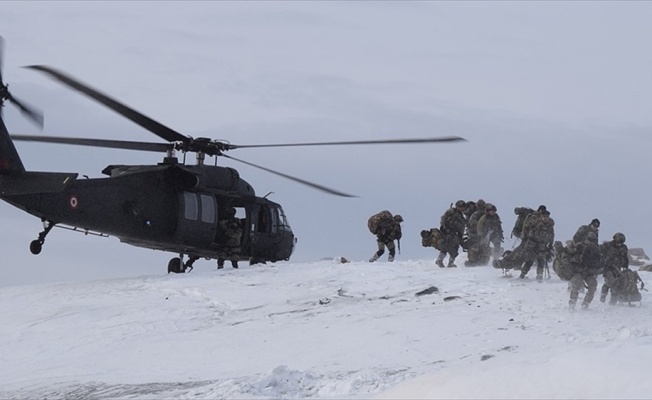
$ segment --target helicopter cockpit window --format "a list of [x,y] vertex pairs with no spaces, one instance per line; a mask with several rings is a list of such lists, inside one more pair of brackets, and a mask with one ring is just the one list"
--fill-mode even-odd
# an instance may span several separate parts
[[201,210],[202,208],[201,218],[202,222],[210,223],[214,223],[216,215],[215,214],[215,202],[213,197],[206,195],[200,195],[201,201]]
[[198,204],[196,194],[188,192],[184,192],[184,215],[185,219],[190,220],[198,220]]
[[280,207],[278,207],[279,219],[279,224],[286,227],[289,227],[289,223],[288,223],[286,215],[284,213],[283,209]]

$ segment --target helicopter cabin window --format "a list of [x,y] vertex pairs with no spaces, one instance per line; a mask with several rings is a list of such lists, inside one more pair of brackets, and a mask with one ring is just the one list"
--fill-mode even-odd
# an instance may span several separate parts
[[184,215],[185,219],[190,220],[198,220],[198,204],[196,194],[188,192],[184,192]]
[[215,203],[213,197],[206,195],[200,195],[201,201],[201,210],[202,208],[201,218],[202,222],[211,223],[215,223]]

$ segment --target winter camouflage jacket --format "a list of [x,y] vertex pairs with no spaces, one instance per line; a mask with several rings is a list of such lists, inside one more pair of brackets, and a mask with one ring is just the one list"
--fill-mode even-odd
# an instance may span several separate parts
[[573,259],[574,269],[575,273],[580,273],[585,276],[592,275],[596,275],[601,267],[601,262],[600,249],[597,243],[587,240],[576,245],[577,252]]
[[377,233],[376,235],[379,241],[384,242],[389,242],[395,240],[400,240],[402,236],[401,226],[399,222],[392,218],[388,219],[384,219],[379,222],[378,227]]
[[541,213],[536,212],[529,215],[525,221],[523,229],[522,238],[523,242],[530,242],[529,247],[535,247],[537,252],[548,252],[552,250],[554,239],[554,221],[551,217],[544,220]]
[[600,246],[600,250],[602,258],[602,264],[605,269],[614,269],[619,272],[623,269],[629,267],[629,263],[628,248],[625,244],[619,245],[613,240],[611,241],[605,242]]
[[502,223],[498,214],[491,215],[487,213],[485,213],[478,222],[476,231],[479,236],[484,238],[490,230],[492,232],[490,238],[491,239],[499,238],[500,240],[504,239],[502,227]]
[[589,232],[595,232],[596,236],[598,236],[598,231],[593,231],[590,227],[589,225],[583,225],[579,227],[577,231],[573,237],[573,242],[578,243],[580,243],[586,240]]
[[441,216],[441,229],[442,233],[446,236],[456,236],[460,238],[463,236],[466,226],[466,221],[463,213],[459,211],[455,208],[450,208]]

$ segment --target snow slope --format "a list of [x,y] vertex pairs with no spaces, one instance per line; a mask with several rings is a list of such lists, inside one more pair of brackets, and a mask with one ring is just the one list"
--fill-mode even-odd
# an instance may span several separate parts
[[[79,283],[48,284],[0,288],[0,398],[307,398],[649,398],[652,388],[646,369],[652,349],[652,312],[645,292],[642,306],[608,306],[595,299],[589,310],[567,311],[567,284],[554,276],[542,283],[510,277],[491,267],[439,269],[432,260],[342,264],[329,260],[308,264],[281,264],[218,270],[197,268],[189,274],[150,276]],[[415,295],[431,287],[438,287],[438,293]],[[645,281],[649,273],[640,272]]]

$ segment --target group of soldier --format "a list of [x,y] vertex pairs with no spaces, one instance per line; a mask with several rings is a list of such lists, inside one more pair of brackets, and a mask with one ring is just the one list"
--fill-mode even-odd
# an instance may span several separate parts
[[[569,308],[574,309],[581,291],[586,287],[586,293],[581,304],[584,309],[590,305],[597,290],[597,276],[602,273],[604,280],[599,301],[604,302],[611,291],[610,304],[615,304],[619,301],[632,303],[641,300],[638,283],[643,290],[644,284],[637,272],[629,269],[629,257],[624,234],[620,232],[613,235],[613,240],[598,244],[599,220],[594,218],[589,224],[580,226],[572,240],[567,241],[565,246],[559,241],[554,241],[554,221],[544,204],[535,210],[524,207],[514,208],[517,220],[511,235],[521,240],[513,250],[504,251],[501,245],[504,240],[502,225],[496,206],[481,199],[476,202],[459,200],[446,210],[440,220],[440,227],[421,231],[422,245],[440,250],[435,264],[442,268],[456,268],[455,262],[461,247],[467,254],[466,267],[487,265],[493,257],[493,266],[504,271],[520,270],[519,278],[524,279],[536,261],[536,280],[541,283],[546,272],[550,276],[548,266],[551,261],[555,272],[562,280],[569,281],[570,296]],[[395,257],[394,239],[400,244],[402,216],[398,215],[393,216],[388,210],[371,216],[368,223],[370,231],[377,237],[378,250],[369,261],[374,262],[388,249],[390,263]],[[443,262],[448,255],[448,264]]]

